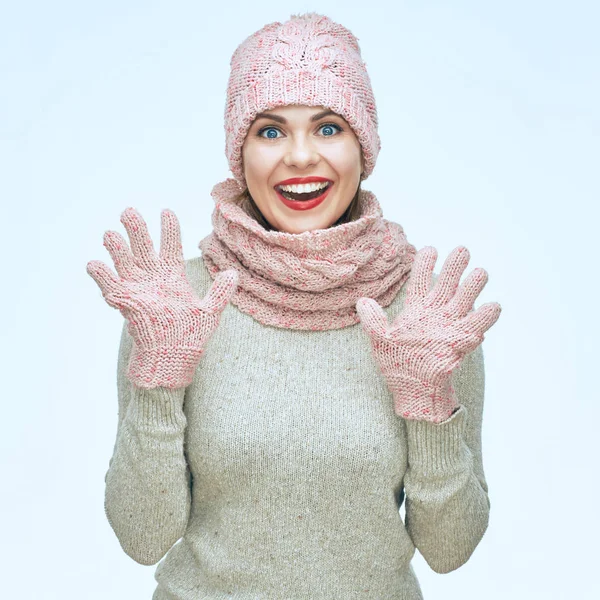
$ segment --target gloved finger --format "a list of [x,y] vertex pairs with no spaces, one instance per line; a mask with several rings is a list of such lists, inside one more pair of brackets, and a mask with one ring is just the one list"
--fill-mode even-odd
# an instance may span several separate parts
[[429,295],[427,301],[427,305],[432,306],[441,306],[448,303],[455,295],[459,286],[461,277],[467,266],[470,259],[470,254],[467,248],[463,246],[459,246],[453,249],[445,261],[439,276]]
[[207,294],[201,302],[203,309],[210,314],[214,314],[223,310],[236,290],[239,279],[239,274],[234,268],[218,273],[215,278]]
[[363,297],[358,299],[355,307],[363,327],[369,336],[373,338],[382,338],[386,337],[388,329],[388,319],[383,309],[374,299]]
[[122,212],[120,220],[125,227],[129,237],[132,252],[137,261],[137,265],[149,269],[155,268],[158,263],[158,257],[156,253],[145,222],[144,220],[135,208],[129,207]]
[[437,260],[437,250],[431,246],[426,246],[416,253],[407,285],[407,290],[405,302],[405,306],[409,306],[414,303],[426,297],[431,287],[432,277],[434,267]]
[[461,318],[465,316],[472,310],[476,300],[488,281],[488,274],[486,270],[481,268],[476,268],[468,275],[460,286],[454,297],[447,305],[447,310],[457,318]]
[[174,212],[168,209],[164,209],[161,213],[161,227],[160,258],[171,264],[181,264],[184,260],[181,239],[180,224]]
[[464,331],[471,332],[477,332],[481,336],[493,326],[500,316],[502,309],[500,303],[491,302],[482,305],[476,310],[469,313],[463,318],[457,322],[457,326]]
[[104,297],[113,293],[118,293],[122,291],[122,284],[119,279],[105,263],[97,260],[92,260],[87,263],[86,270],[89,275],[94,279],[101,290]]
[[130,279],[136,267],[134,257],[126,241],[121,234],[115,231],[106,231],[103,238],[103,244],[108,251],[114,263],[116,271],[121,278],[126,279]]

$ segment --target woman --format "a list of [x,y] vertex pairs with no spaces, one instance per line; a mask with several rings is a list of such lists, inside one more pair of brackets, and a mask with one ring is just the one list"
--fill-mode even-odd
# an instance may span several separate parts
[[[121,215],[132,249],[116,231],[104,235],[118,275],[98,260],[88,263],[88,271],[100,287],[107,302],[125,315],[118,365],[119,423],[114,453],[106,476],[105,512],[125,552],[142,565],[157,564],[155,600],[218,598],[262,599],[423,598],[410,562],[417,547],[433,570],[444,574],[465,564],[486,530],[490,505],[481,457],[481,425],[484,390],[482,340],[502,310],[496,302],[471,310],[488,277],[484,269],[476,269],[458,286],[470,258],[466,247],[456,247],[435,277],[436,250],[430,246],[417,253],[398,224],[384,220],[376,197],[359,186],[373,170],[380,146],[375,102],[356,38],[347,29],[314,12],[265,26],[242,43],[232,58],[225,118],[228,160],[234,177],[214,186],[213,232],[199,243],[203,256],[183,261],[178,220],[170,210],[163,211],[159,254],[155,252],[142,217],[131,207]],[[406,524],[398,512],[405,497]]]

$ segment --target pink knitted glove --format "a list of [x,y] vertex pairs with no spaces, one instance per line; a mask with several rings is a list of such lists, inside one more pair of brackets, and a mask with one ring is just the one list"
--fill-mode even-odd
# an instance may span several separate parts
[[218,273],[205,299],[200,300],[186,278],[178,219],[172,211],[163,210],[161,214],[161,246],[159,256],[155,252],[145,222],[135,208],[128,208],[122,214],[120,219],[127,231],[131,244],[131,252],[123,237],[116,231],[106,231],[103,242],[114,262],[119,278],[101,261],[90,261],[87,265],[87,272],[98,284],[107,303],[120,311],[128,321],[128,330],[134,341],[128,372],[129,379],[139,387],[148,388],[162,387],[173,388],[185,387],[191,382],[205,345],[217,326],[222,312],[237,287],[238,273],[234,269]]
[[487,303],[472,312],[473,303],[488,281],[488,273],[482,268],[474,269],[459,288],[460,279],[471,257],[466,247],[460,246],[453,250],[444,264],[436,284],[430,291],[433,271],[437,258],[437,250],[429,246],[416,253],[408,286],[404,309],[390,326],[382,308],[374,299],[359,298],[356,307],[360,320],[371,341],[375,357],[393,395],[395,413],[407,419],[422,420],[439,423],[447,419],[459,407],[451,383],[451,374],[465,356],[482,343],[485,333],[499,318],[501,307],[498,303]]

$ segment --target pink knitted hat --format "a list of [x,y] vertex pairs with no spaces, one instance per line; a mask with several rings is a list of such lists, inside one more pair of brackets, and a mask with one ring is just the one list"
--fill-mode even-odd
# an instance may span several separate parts
[[232,57],[225,112],[226,153],[231,171],[238,182],[245,186],[241,156],[241,149],[248,130],[257,113],[284,105],[324,106],[344,117],[353,130],[361,145],[365,164],[362,180],[366,179],[373,170],[381,145],[377,129],[378,122],[375,101],[365,64],[362,60],[357,38],[346,28],[332,21],[328,17],[314,13],[293,16],[283,24],[276,22],[267,25],[247,38],[236,50]]

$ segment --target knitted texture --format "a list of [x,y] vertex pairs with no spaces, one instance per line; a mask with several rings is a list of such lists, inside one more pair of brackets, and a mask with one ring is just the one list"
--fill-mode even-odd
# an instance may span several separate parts
[[468,249],[460,245],[450,253],[433,288],[431,282],[437,255],[436,249],[428,246],[417,253],[408,285],[404,311],[389,325],[386,315],[376,301],[362,297],[357,303],[357,310],[365,330],[371,338],[373,349],[379,365],[393,394],[396,414],[407,419],[424,420],[439,423],[447,419],[459,406],[451,380],[451,374],[468,353],[472,352],[484,340],[484,333],[500,318],[501,306],[497,303],[488,303],[473,311],[473,303],[488,281],[488,272],[480,268],[473,270],[459,289],[459,281],[470,259]]
[[381,208],[374,194],[363,190],[361,199],[362,213],[357,220],[329,228],[303,232],[299,234],[265,230],[233,201],[242,189],[235,180],[229,179],[213,187],[212,195],[216,205],[212,215],[213,231],[199,243],[203,258],[212,276],[230,268],[239,272],[239,284],[231,302],[261,323],[278,327],[309,330],[325,330],[348,326],[359,322],[355,304],[362,295],[374,298],[383,306],[388,306],[409,275],[416,248],[407,242],[402,226],[383,219]]
[[232,173],[240,184],[245,185],[241,155],[241,149],[248,130],[257,113],[286,105],[325,106],[345,118],[361,144],[365,166],[361,179],[366,179],[373,170],[381,145],[377,130],[378,122],[376,107],[370,80],[356,37],[346,28],[319,14],[311,13],[292,17],[285,23],[276,22],[267,25],[247,38],[236,50],[232,57],[225,112],[226,153]]
[[[462,408],[443,424],[401,419],[394,413],[392,396],[379,370],[361,325],[326,331],[297,331],[266,326],[228,304],[190,384],[186,389],[140,389],[125,376],[133,341],[124,325],[117,367],[118,421],[114,449],[106,477],[105,514],[124,552],[139,564],[156,565],[154,600],[234,599],[239,600],[423,600],[412,565],[416,548],[434,571],[446,574],[468,561],[486,530],[490,505],[482,458],[481,439],[485,376],[481,344],[453,371],[453,385]],[[200,256],[186,261],[188,279],[200,297],[207,292],[213,281]],[[403,311],[406,284],[385,311],[391,321]]]
[[155,253],[146,224],[139,213],[134,208],[128,208],[120,216],[130,238],[131,250],[119,232],[107,231],[104,237],[104,244],[113,259],[118,277],[101,261],[88,261],[87,272],[98,284],[107,303],[120,311],[128,321],[128,330],[135,343],[128,370],[128,376],[138,387],[151,388],[161,386],[169,388],[185,387],[191,381],[205,344],[218,324],[220,314],[234,291],[237,281],[237,272],[231,271],[221,273],[203,300],[197,296],[186,278],[178,219],[172,211],[164,210],[161,215],[161,247],[159,255]]

